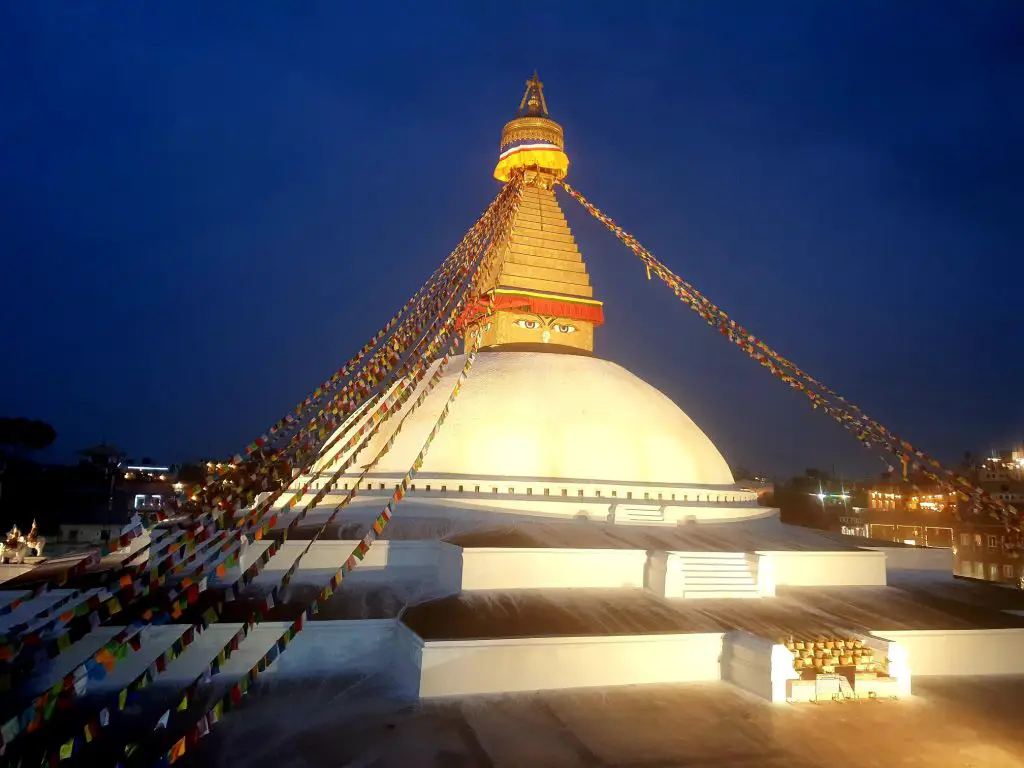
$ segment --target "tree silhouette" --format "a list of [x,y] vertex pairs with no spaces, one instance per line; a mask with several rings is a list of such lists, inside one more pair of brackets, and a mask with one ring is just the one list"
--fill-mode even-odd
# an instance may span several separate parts
[[53,427],[47,423],[39,420],[31,420],[23,417],[17,418],[0,417],[0,446],[8,446],[16,450],[38,451],[50,446],[56,438],[57,434]]

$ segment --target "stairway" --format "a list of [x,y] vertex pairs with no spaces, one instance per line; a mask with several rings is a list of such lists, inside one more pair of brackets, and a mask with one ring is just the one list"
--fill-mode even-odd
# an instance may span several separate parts
[[636,524],[659,524],[665,522],[665,507],[662,505],[652,505],[636,506],[622,505],[622,511],[625,522]]
[[674,554],[675,566],[682,570],[682,597],[689,599],[734,598],[756,598],[760,596],[757,577],[757,557],[741,552],[679,552]]

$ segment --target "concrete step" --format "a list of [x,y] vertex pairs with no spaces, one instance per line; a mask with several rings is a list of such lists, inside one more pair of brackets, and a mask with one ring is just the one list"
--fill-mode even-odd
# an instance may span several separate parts
[[650,513],[643,513],[631,512],[627,513],[627,520],[633,521],[650,522],[664,522],[664,513],[659,511],[654,511]]
[[687,574],[684,582],[687,589],[692,585],[719,585],[731,587],[738,585],[757,585],[756,578],[748,574],[739,574],[729,577],[723,577],[722,575],[708,576],[692,576]]
[[683,594],[683,599],[744,599],[759,598],[760,596],[756,589],[752,591],[743,591],[727,589],[719,590],[697,591],[686,589]]
[[689,563],[681,563],[681,570],[688,573],[705,572],[749,572],[750,568],[746,563],[726,562],[711,562]]
[[686,559],[721,559],[746,560],[748,556],[746,552],[699,551],[677,551],[671,553]]
[[700,591],[719,589],[736,590],[740,591],[757,590],[757,584],[753,582],[748,583],[728,582],[688,582],[684,584],[684,590],[688,591],[692,589]]

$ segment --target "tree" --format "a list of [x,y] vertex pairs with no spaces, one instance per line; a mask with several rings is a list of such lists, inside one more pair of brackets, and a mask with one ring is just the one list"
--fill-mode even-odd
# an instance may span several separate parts
[[17,418],[0,417],[0,446],[8,446],[16,450],[38,451],[48,447],[53,443],[57,435],[53,427],[47,423],[40,420],[31,420],[23,417]]

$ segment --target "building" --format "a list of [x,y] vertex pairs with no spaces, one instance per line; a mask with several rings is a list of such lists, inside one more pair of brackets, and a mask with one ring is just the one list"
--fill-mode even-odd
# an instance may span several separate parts
[[117,537],[134,514],[147,519],[155,519],[183,488],[176,479],[176,466],[157,464],[147,459],[137,462],[125,458],[125,454],[105,443],[79,452],[86,458],[76,467],[67,468],[61,473],[65,480],[61,502],[55,517],[57,536],[51,543],[53,553],[76,551],[84,546],[103,545]]
[[957,504],[956,494],[923,476],[911,475],[905,481],[889,477],[860,486],[867,505],[862,511],[863,524],[867,527],[868,537],[885,541],[901,542],[909,545],[948,548],[953,546],[953,529]]
[[[955,524],[954,541],[955,568],[958,575],[995,582],[1024,586],[1024,561],[1017,550],[1009,548],[1006,527],[986,513],[974,513],[966,502],[960,502],[960,520]],[[974,482],[994,497],[1024,511],[1024,450],[1016,449],[997,453],[980,461],[972,462],[969,471]]]

